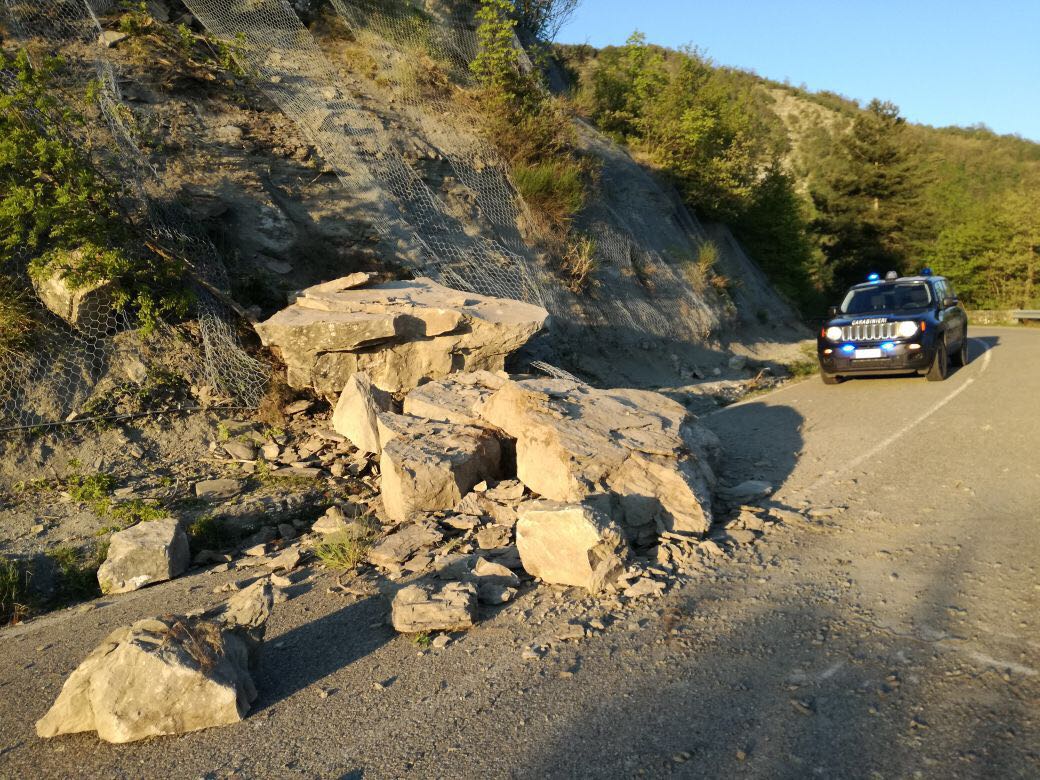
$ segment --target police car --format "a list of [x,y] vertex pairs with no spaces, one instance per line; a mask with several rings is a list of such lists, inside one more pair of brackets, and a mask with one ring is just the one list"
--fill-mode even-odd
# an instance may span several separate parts
[[923,374],[931,381],[943,381],[947,376],[951,365],[967,365],[968,318],[948,280],[925,269],[917,276],[901,277],[891,271],[882,280],[878,274],[870,274],[867,282],[851,286],[841,305],[829,309],[828,318],[818,334],[818,355],[824,384],[836,384],[844,378],[858,375]]

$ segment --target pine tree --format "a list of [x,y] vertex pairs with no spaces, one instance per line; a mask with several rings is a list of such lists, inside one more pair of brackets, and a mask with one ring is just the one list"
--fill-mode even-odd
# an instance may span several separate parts
[[908,265],[917,188],[913,173],[905,130],[905,121],[893,103],[874,100],[856,118],[842,140],[835,168],[811,192],[818,214],[813,226],[826,260],[826,271],[834,286],[839,288],[860,280],[870,271],[904,270]]

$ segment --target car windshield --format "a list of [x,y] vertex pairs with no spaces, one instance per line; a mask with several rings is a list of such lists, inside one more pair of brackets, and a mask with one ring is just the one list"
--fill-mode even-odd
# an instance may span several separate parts
[[931,291],[925,282],[896,282],[894,283],[884,283],[866,288],[853,289],[849,291],[841,307],[841,311],[846,314],[859,314],[917,310],[928,308],[932,301]]

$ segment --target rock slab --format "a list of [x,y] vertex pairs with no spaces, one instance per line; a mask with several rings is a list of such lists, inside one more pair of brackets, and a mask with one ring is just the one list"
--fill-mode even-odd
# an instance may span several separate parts
[[549,583],[582,587],[594,593],[615,582],[623,574],[629,549],[621,528],[600,507],[601,500],[578,504],[569,504],[549,502],[531,502],[520,508],[516,531],[516,542],[523,567],[528,573]]
[[385,445],[380,463],[382,474],[381,491],[386,515],[396,521],[404,521],[415,513],[454,509],[477,483],[498,477],[501,464],[501,446],[494,433],[484,428],[450,423],[431,422],[413,418],[412,422]]
[[296,388],[310,387],[329,397],[336,397],[354,373],[365,371],[377,387],[392,392],[407,392],[426,380],[441,378],[458,371],[502,370],[506,357],[524,344],[543,327],[549,315],[544,308],[517,301],[452,290],[426,278],[354,288],[332,282],[300,291],[291,305],[255,327],[264,344],[278,352],[287,367],[287,383]]
[[467,629],[473,626],[476,613],[478,593],[477,586],[471,583],[450,582],[445,584],[421,583],[408,586],[397,592],[393,599],[391,620],[394,628],[401,633],[414,633],[426,631],[453,631]]
[[141,523],[112,535],[106,559],[99,569],[97,575],[102,592],[108,594],[129,592],[154,583],[169,580],[183,573],[188,567],[190,560],[189,544],[185,533],[175,519],[168,518]]
[[590,495],[610,491],[621,497],[625,515],[622,519],[633,537],[649,527],[649,535],[664,531],[702,536],[711,524],[710,496],[715,480],[711,462],[718,449],[714,435],[691,419],[683,406],[655,392],[627,389],[601,390],[567,379],[531,379],[505,382],[500,389],[477,404],[477,412],[483,420],[516,440],[517,477],[535,493],[556,502],[579,503]]

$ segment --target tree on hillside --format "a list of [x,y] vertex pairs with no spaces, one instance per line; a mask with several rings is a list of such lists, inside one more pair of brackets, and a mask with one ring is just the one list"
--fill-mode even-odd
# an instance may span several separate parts
[[1031,308],[1040,304],[1040,200],[1034,192],[1023,186],[1005,193],[998,203],[974,210],[960,223],[947,227],[939,236],[930,260],[936,269],[952,278],[961,297],[973,308],[1006,308],[1012,306]]
[[835,167],[811,188],[811,195],[818,214],[813,226],[826,260],[826,282],[839,288],[858,280],[871,271],[903,270],[907,266],[909,249],[913,236],[917,188],[903,119],[894,104],[874,99],[855,119],[849,131],[841,140]]
[[573,14],[582,0],[512,0],[518,20],[518,32],[521,37],[533,41],[548,42],[554,40],[563,26]]

